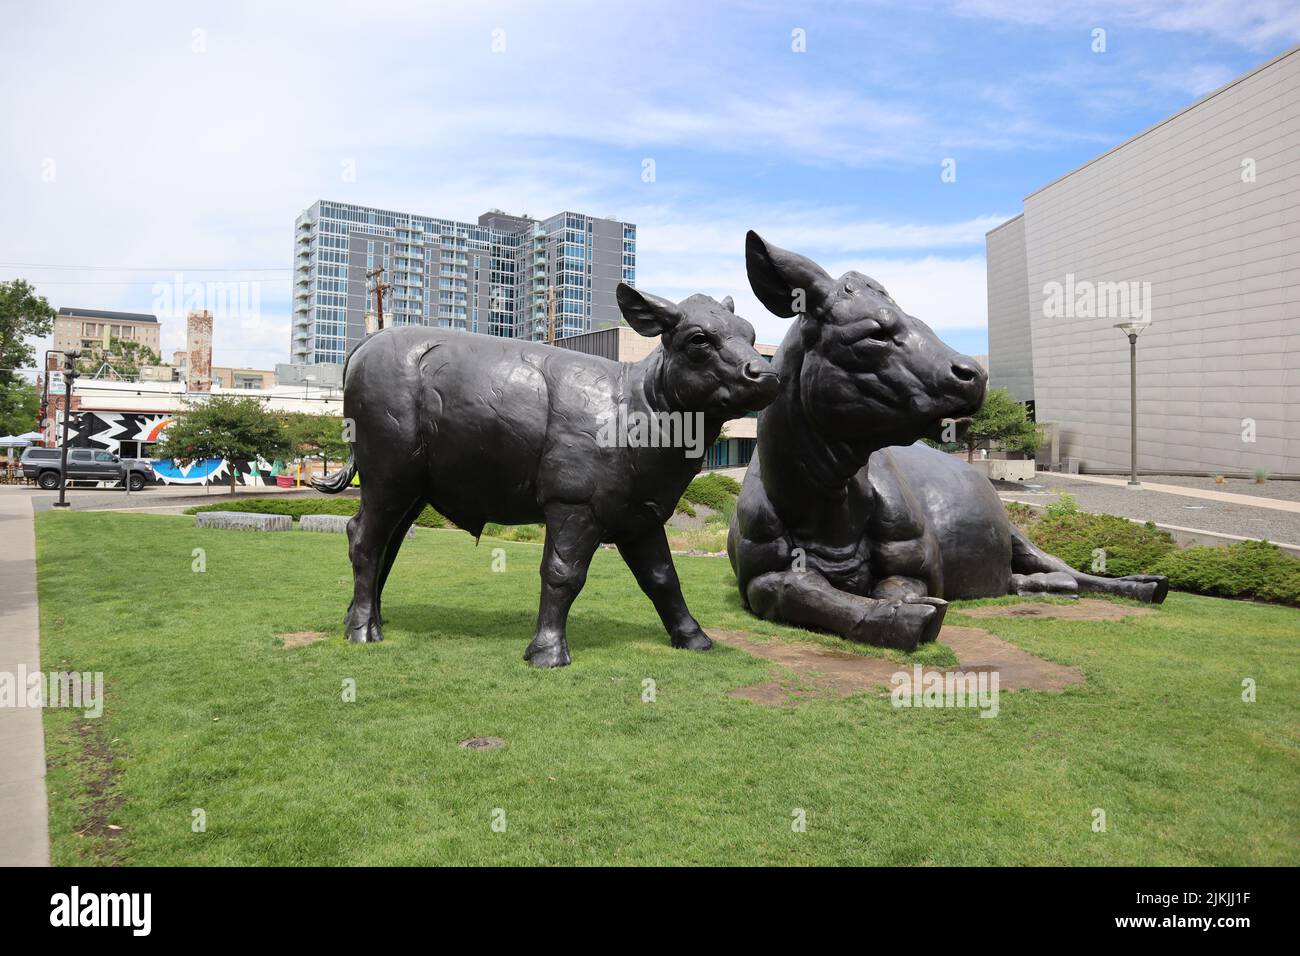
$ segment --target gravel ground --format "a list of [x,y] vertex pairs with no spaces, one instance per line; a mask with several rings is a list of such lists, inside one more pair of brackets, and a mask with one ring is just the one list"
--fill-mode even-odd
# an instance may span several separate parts
[[[1300,513],[1291,513],[1247,505],[1240,505],[1186,497],[1182,495],[1072,480],[1068,476],[1040,474],[1035,481],[1022,483],[994,482],[1001,497],[1041,505],[1049,504],[1059,499],[1058,490],[1075,496],[1081,510],[1096,513],[1108,513],[1141,520],[1300,545]],[[1218,490],[1226,490],[1221,486],[1212,486]]]

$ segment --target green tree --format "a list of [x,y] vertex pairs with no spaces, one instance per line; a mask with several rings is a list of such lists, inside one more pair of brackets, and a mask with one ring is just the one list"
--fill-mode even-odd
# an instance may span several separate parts
[[987,442],[999,444],[1006,450],[1032,455],[1036,452],[1041,440],[1036,424],[1028,420],[1024,405],[1016,401],[1007,389],[994,389],[987,392],[982,406],[974,416],[960,439],[967,449],[969,461],[973,461],[974,450],[981,444]]
[[0,383],[0,434],[10,434],[17,435],[37,429],[40,403],[40,391],[33,383],[21,378],[15,378],[11,381]]
[[291,446],[288,433],[279,416],[268,410],[262,401],[254,397],[214,396],[204,400],[187,402],[178,419],[163,432],[159,452],[161,456],[172,458],[182,465],[197,460],[214,457],[224,458],[230,465],[230,487],[233,494],[236,486],[235,460],[243,460],[253,463],[259,456],[269,461],[287,454]]
[[36,294],[34,287],[21,278],[9,281],[0,282],[0,382],[8,383],[14,380],[14,373],[5,370],[33,367],[37,364],[35,350],[27,338],[42,338],[50,334],[56,313],[45,298]]
[[293,454],[301,458],[317,458],[327,470],[330,461],[342,461],[348,457],[350,450],[343,438],[344,421],[339,417],[321,414],[291,413],[285,416],[284,423],[290,439]]
[[108,349],[101,346],[92,349],[77,361],[78,371],[88,375],[95,375],[105,363],[120,377],[126,379],[138,378],[140,366],[161,365],[161,357],[141,342],[110,336]]

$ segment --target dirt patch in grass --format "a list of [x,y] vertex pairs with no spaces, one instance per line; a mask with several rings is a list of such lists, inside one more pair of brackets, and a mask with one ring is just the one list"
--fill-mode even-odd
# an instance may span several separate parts
[[1036,617],[1066,620],[1097,621],[1114,621],[1129,617],[1146,615],[1152,613],[1150,608],[1128,607],[1097,599],[1084,598],[1072,604],[1061,604],[1033,602],[954,609],[956,613],[978,618],[1023,617]]
[[85,794],[82,809],[85,815],[74,835],[87,841],[87,848],[93,856],[96,865],[116,866],[121,864],[124,852],[124,832],[120,826],[112,822],[113,816],[123,802],[117,790],[112,754],[101,723],[95,720],[78,720],[73,725],[80,751],[78,762]]
[[[887,660],[843,653],[813,643],[766,640],[750,633],[714,629],[709,632],[716,641],[773,662],[781,668],[770,681],[735,689],[728,695],[769,706],[795,706],[813,699],[842,697],[865,692],[883,692],[889,689],[891,677],[902,670],[910,674],[911,668]],[[1085,680],[1081,669],[1043,660],[980,628],[944,625],[937,640],[954,650],[962,672],[997,671],[1000,690],[1034,690],[1057,691]],[[945,673],[948,669],[925,665],[923,673]]]
[[326,639],[328,635],[323,632],[309,631],[283,633],[276,635],[280,640],[284,649],[291,649],[310,645]]

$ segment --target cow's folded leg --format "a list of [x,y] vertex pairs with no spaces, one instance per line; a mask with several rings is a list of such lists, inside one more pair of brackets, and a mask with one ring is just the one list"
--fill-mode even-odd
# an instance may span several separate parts
[[[1072,594],[1083,592],[1111,594],[1150,603],[1162,603],[1168,595],[1168,581],[1166,577],[1158,575],[1133,575],[1116,578],[1101,577],[1077,571],[1059,558],[1044,552],[1035,545],[1016,527],[1012,525],[1012,581],[1008,591],[1015,594],[1036,593]],[[1067,576],[1073,583],[1068,585],[1062,582]]]
[[571,662],[566,639],[566,627],[569,610],[584,584],[591,559],[600,542],[600,529],[588,507],[565,504],[558,504],[546,507],[546,539],[540,572],[542,581],[539,610],[535,635],[525,651],[524,657],[533,667],[544,668],[566,666]]
[[636,538],[618,542],[619,551],[645,594],[650,598],[675,648],[707,651],[713,644],[689,611],[683,597],[663,526],[656,526]]
[[751,608],[764,618],[832,632],[853,641],[912,651],[918,644],[934,640],[940,632],[947,604],[941,599],[915,596],[907,600],[879,600],[838,590],[817,571],[797,570],[761,574],[749,583],[747,594]]

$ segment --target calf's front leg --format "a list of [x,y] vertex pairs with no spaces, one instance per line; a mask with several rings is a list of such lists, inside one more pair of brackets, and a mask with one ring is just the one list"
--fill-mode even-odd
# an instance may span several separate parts
[[567,617],[573,602],[584,585],[590,562],[600,542],[600,529],[588,507],[566,504],[555,504],[545,508],[546,530],[544,553],[540,571],[542,583],[539,610],[535,635],[525,651],[524,658],[531,666],[542,668],[565,666],[571,662],[566,636]]
[[618,542],[618,549],[645,594],[649,597],[670,637],[673,647],[694,650],[709,650],[713,643],[690,613],[685,603],[663,526],[655,526],[636,538]]

